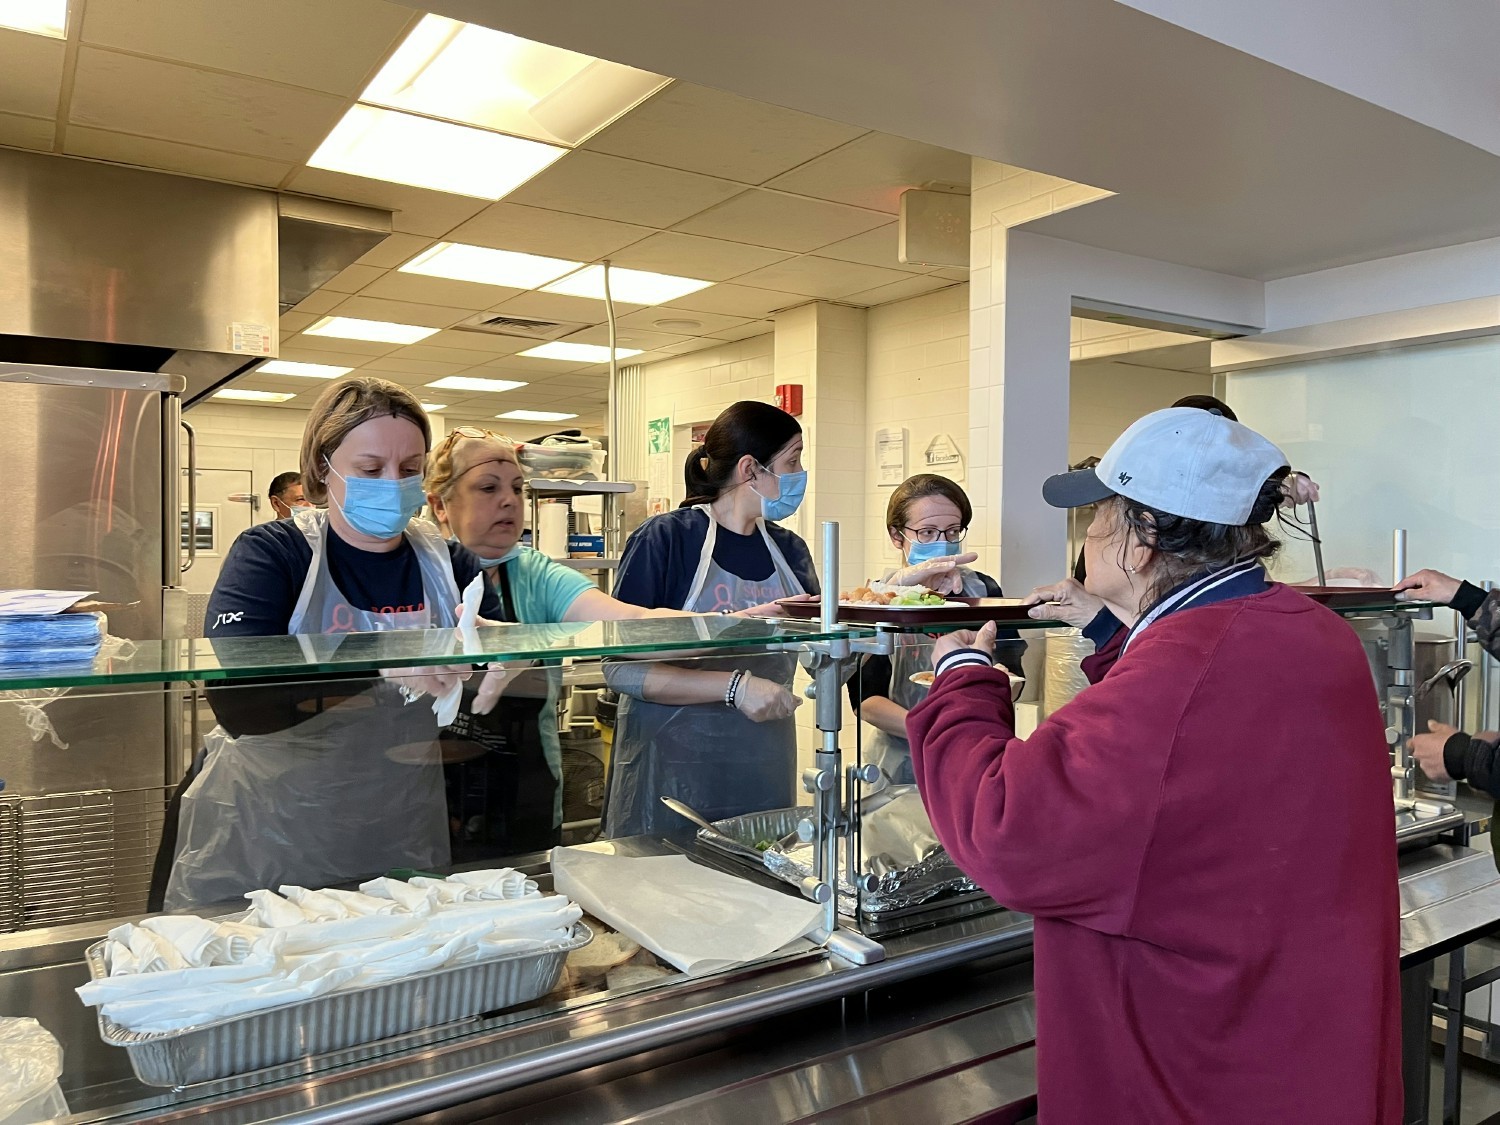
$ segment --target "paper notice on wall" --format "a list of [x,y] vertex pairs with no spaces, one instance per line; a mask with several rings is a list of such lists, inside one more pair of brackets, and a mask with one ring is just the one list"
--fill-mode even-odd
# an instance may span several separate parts
[[228,327],[228,342],[230,352],[237,354],[272,355],[276,336],[270,327],[264,324],[243,322],[232,322]]
[[947,477],[957,482],[965,481],[964,456],[955,439],[949,434],[939,434],[933,438],[926,448],[924,456],[926,471]]
[[906,479],[906,467],[907,431],[903,428],[885,428],[876,431],[877,483],[879,487],[895,487]]
[[669,452],[652,453],[649,459],[648,497],[669,497],[671,493],[671,457]]

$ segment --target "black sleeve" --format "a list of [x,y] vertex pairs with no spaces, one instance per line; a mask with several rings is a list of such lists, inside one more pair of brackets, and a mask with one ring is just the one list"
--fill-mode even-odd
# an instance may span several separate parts
[[1450,603],[1451,607],[1457,610],[1467,619],[1473,618],[1478,612],[1486,598],[1486,592],[1481,588],[1467,581],[1462,581],[1459,590]]
[[847,687],[853,711],[858,715],[865,700],[876,697],[889,698],[892,670],[892,665],[889,657],[881,655],[867,655],[862,662],[859,675],[850,679]]
[[[1016,629],[998,628],[996,633],[995,662],[1017,676],[1023,675],[1023,659],[1027,646]],[[1001,586],[993,577],[977,572],[985,589],[985,596],[998,598],[1004,596]]]
[[1444,769],[1456,780],[1465,780],[1472,786],[1500,800],[1500,745],[1482,740],[1463,732],[1457,732],[1448,739],[1444,747]]

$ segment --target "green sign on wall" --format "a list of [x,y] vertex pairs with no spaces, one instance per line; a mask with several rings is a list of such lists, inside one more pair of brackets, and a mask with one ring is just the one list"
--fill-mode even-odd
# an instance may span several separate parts
[[648,448],[650,455],[671,453],[671,419],[666,417],[649,420],[647,424],[648,428]]

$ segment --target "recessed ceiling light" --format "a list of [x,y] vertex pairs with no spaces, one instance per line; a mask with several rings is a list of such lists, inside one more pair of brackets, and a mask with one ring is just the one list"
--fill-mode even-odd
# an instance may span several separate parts
[[420,403],[424,411],[431,413],[445,410],[448,408],[447,404],[427,402]]
[[293,393],[273,392],[244,389],[229,388],[215,392],[212,397],[219,399],[264,403],[276,403],[285,402],[297,396]]
[[437,328],[336,316],[326,316],[304,330],[304,334],[331,337],[400,344],[414,343],[438,332]]
[[430,13],[422,19],[360,96],[362,101],[552,143],[575,146],[667,83],[664,77]]
[[5,0],[0,5],[0,27],[61,39],[66,38],[67,10],[67,0]]
[[[604,346],[561,341],[553,341],[518,353],[525,357],[593,363],[610,361],[610,349]],[[626,358],[641,354],[641,349],[616,348],[615,353],[618,358]]]
[[500,199],[566,153],[568,149],[358,103],[349,110],[308,161],[308,166],[379,180],[491,200]]
[[401,272],[529,290],[581,268],[583,263],[510,251],[450,242],[439,242],[399,268]]
[[[714,282],[665,274],[610,267],[609,273],[610,295],[614,300],[643,305],[659,304],[711,286]],[[543,291],[599,299],[604,299],[604,268],[599,264],[560,279],[544,287]]]
[[258,373],[314,378],[331,379],[351,372],[353,368],[349,367],[284,360],[270,360],[256,369]]
[[577,414],[573,413],[527,410],[516,410],[496,415],[497,419],[503,419],[538,422],[557,422],[577,418]]
[[482,392],[500,392],[512,390],[529,385],[524,381],[458,376],[448,376],[425,385],[431,388],[475,391]]
[[653,320],[653,326],[662,330],[686,333],[698,331],[703,327],[702,322],[690,319],[670,319]]

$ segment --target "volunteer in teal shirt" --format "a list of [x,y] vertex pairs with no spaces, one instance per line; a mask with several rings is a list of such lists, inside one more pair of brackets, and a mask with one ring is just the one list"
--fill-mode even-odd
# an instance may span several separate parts
[[[483,703],[461,707],[458,720],[443,734],[454,862],[515,855],[558,844],[562,819],[561,750],[555,715],[558,681],[546,668],[536,668],[508,679],[497,704],[487,711]],[[425,487],[433,515],[450,536],[476,555],[500,603],[500,620],[529,624],[690,616],[674,610],[647,609],[612,599],[581,573],[519,543],[523,525],[524,482],[513,443],[492,431],[461,426],[450,432],[429,457]]]

